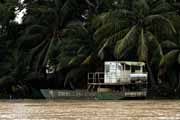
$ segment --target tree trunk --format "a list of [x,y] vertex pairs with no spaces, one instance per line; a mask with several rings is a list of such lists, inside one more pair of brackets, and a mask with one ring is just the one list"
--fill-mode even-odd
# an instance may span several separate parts
[[149,63],[147,63],[147,69],[149,77],[148,84],[152,85],[149,87],[152,89],[156,89],[157,87],[157,85],[156,85],[153,73],[150,67]]
[[178,79],[178,84],[176,88],[175,87],[175,92],[179,91],[180,87],[180,72],[178,72],[178,76],[177,81]]

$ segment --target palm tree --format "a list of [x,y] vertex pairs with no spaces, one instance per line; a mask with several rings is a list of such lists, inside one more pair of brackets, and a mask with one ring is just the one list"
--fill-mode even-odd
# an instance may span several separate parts
[[[83,1],[81,4],[79,2],[70,0],[61,1],[59,0],[51,1],[46,3],[42,2],[39,3],[33,2],[27,7],[27,15],[24,16],[23,24],[26,28],[22,35],[19,39],[20,44],[19,51],[23,53],[24,52],[28,55],[24,58],[30,63],[26,65],[30,72],[26,77],[31,76],[32,73],[41,72],[45,73],[45,69],[52,69],[55,79],[58,80],[60,70],[66,67],[73,66],[79,66],[87,57],[90,53],[92,49],[92,41],[90,37],[89,31],[85,27],[87,22],[81,18],[83,13],[83,8],[78,8],[79,5],[84,4]],[[47,76],[46,74],[43,75]]]
[[[64,28],[63,34],[63,38],[61,42],[58,47],[57,46],[56,52],[51,51],[51,58],[57,58],[55,59],[59,62],[57,66],[59,69],[64,67],[69,66],[80,65],[84,60],[90,54],[92,50],[92,41],[91,41],[89,33],[82,23],[83,22],[74,21],[70,23]],[[53,54],[54,54],[57,53],[57,55],[52,55]],[[60,50],[57,50],[58,49]]]
[[[14,54],[13,50],[15,49],[15,45],[13,46],[11,46],[11,43],[13,43],[17,37],[12,33],[14,32],[18,32],[18,28],[19,26],[15,23],[13,21],[15,17],[15,7],[17,4],[18,3],[14,1],[10,1],[6,0],[8,1],[0,1],[0,51],[1,57],[0,62],[1,66],[0,71],[0,77],[1,77],[5,74],[12,72],[12,66],[14,66],[13,64]],[[16,35],[18,36],[17,33]]]
[[[45,67],[50,59],[49,58],[52,51],[59,47],[63,41],[63,37],[67,28],[68,30],[70,25],[73,26],[72,24],[78,24],[80,27],[78,19],[77,21],[78,12],[77,9],[76,9],[78,5],[77,1],[67,0],[63,1],[59,0],[55,0],[53,1],[43,2],[37,3],[39,2],[31,3],[30,5],[27,9],[27,15],[25,16],[24,23],[26,25],[28,25],[25,31],[25,32],[20,39],[21,43],[22,43],[20,48],[25,50],[30,51],[30,58],[32,63],[29,63],[36,67],[32,69],[34,69],[38,70],[44,66]],[[78,22],[70,22],[74,20]],[[36,23],[32,23],[33,20]]]
[[162,55],[161,47],[159,43],[163,36],[172,36],[176,31],[169,17],[176,14],[172,6],[163,0],[156,1],[148,0],[124,1],[122,0],[115,3],[116,6],[115,9],[112,9],[107,12],[103,13],[97,17],[95,21],[95,25],[97,29],[94,35],[96,39],[99,46],[99,55],[101,55],[105,52],[102,51],[108,46],[114,47],[114,52],[115,56],[119,59],[128,59],[127,53],[132,50],[136,51],[137,53],[138,60],[146,62],[152,86],[155,86],[155,82],[152,71],[150,67],[150,62],[154,61],[158,62],[159,60],[152,59],[154,56],[160,59]]
[[0,70],[0,81],[1,91],[7,95],[8,97],[8,94],[12,93],[12,87],[14,87],[21,84],[21,81],[20,81],[23,76],[25,72],[26,67],[24,67],[23,63],[22,58],[20,58],[17,50],[17,44],[18,42],[16,41],[20,34],[19,34],[23,27],[14,21],[14,20],[16,16],[16,10],[15,8],[17,7],[18,3],[17,1],[7,0],[2,0],[4,1],[0,1],[0,52],[1,56],[0,63],[1,67]]
[[[162,67],[159,72],[161,74],[163,70],[164,72],[165,73],[160,76],[167,74],[166,75],[167,77],[163,79],[165,81],[166,80],[172,89],[176,92],[178,90],[180,90],[180,68],[179,70],[180,62],[180,43],[179,39],[175,39],[173,40],[167,40],[162,42],[161,45],[162,43],[162,49],[163,47],[164,54],[162,58],[160,63],[160,67]],[[179,38],[177,35],[176,38]]]
[[177,11],[177,12],[180,16],[180,2],[177,0],[167,0],[168,2],[174,6]]

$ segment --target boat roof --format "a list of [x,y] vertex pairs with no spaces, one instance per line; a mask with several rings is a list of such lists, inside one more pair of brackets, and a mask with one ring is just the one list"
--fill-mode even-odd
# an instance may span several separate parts
[[140,62],[130,61],[120,61],[120,63],[121,63],[132,66],[144,66],[146,64],[144,62]]
[[123,64],[129,65],[130,66],[145,66],[145,63],[144,62],[130,61],[105,61],[108,62],[117,62]]

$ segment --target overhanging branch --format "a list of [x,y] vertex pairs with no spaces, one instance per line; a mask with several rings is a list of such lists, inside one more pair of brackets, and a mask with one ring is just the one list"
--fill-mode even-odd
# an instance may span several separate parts
[[95,5],[91,2],[89,0],[85,0],[88,5],[94,8],[95,8]]

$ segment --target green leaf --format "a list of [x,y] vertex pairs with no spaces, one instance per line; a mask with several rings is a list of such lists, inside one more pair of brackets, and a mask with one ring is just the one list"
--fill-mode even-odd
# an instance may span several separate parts
[[126,50],[127,49],[133,46],[137,38],[136,39],[137,35],[136,37],[137,33],[137,26],[133,26],[127,34],[120,40],[116,42],[115,48],[114,52],[117,57],[122,57],[122,56]]
[[163,56],[160,62],[160,66],[163,65],[170,67],[171,66],[177,62],[177,59],[180,51],[176,49],[177,50],[173,50],[169,52]]
[[163,16],[159,14],[154,14],[156,15],[150,15],[145,18],[145,22],[148,23],[152,23],[153,20],[157,21],[160,20],[159,22],[163,21],[167,23],[168,26],[166,27],[170,27],[173,32],[176,33],[176,30],[171,20],[170,20],[166,17]]
[[144,31],[142,27],[139,41],[138,48],[138,53],[139,61],[147,61],[148,53],[148,48],[146,44],[146,39],[144,35]]
[[159,0],[157,5],[156,5],[151,9],[151,13],[154,14],[159,14],[170,11],[171,9],[172,11],[172,6],[168,3],[164,1],[160,0]]
[[55,38],[53,36],[49,43],[46,54],[44,57],[43,64],[43,66],[46,66],[49,56],[50,53],[52,49],[54,42]]
[[179,47],[177,44],[172,41],[168,40],[164,41],[161,43],[161,44],[163,48],[167,49],[167,48],[171,50],[174,49],[178,49]]
[[159,63],[163,55],[163,51],[161,45],[156,37],[149,31],[147,31],[146,36],[148,48],[148,54],[150,55],[147,55],[152,57],[148,59],[150,59],[150,63],[153,64],[159,65]]

